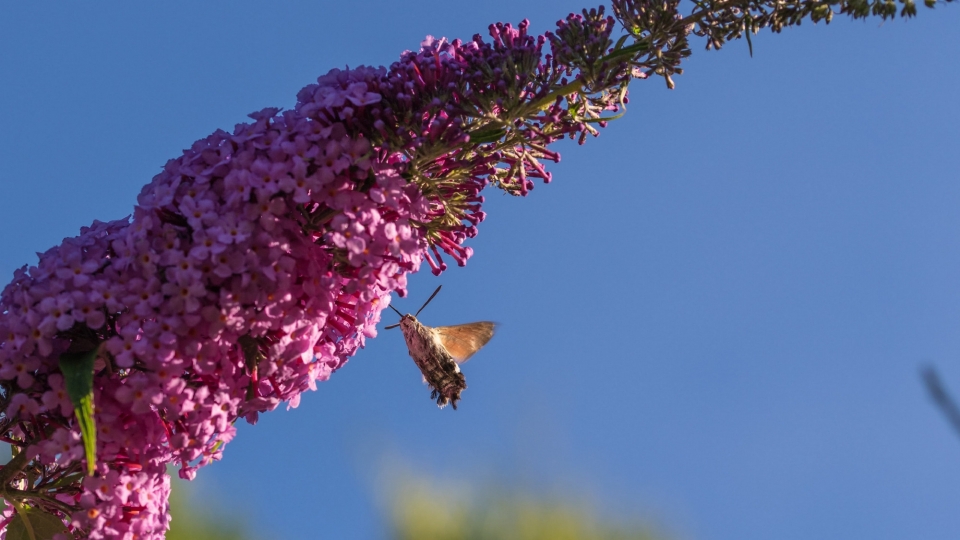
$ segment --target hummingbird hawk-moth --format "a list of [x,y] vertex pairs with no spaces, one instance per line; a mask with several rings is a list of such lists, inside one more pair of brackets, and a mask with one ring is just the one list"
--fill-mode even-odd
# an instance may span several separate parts
[[465,378],[458,365],[465,362],[492,339],[495,329],[495,322],[484,321],[451,326],[428,327],[419,322],[416,317],[437,294],[442,287],[438,287],[418,311],[413,315],[403,315],[391,305],[391,309],[401,316],[400,322],[386,327],[386,329],[401,327],[410,355],[422,373],[424,382],[432,388],[431,399],[435,399],[441,409],[449,402],[455,410],[460,394],[466,387]]

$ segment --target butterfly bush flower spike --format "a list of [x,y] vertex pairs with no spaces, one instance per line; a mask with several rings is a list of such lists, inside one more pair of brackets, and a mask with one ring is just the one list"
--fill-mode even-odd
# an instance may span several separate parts
[[[390,67],[333,70],[299,92],[292,110],[262,109],[230,132],[216,131],[171,161],[142,189],[130,219],[95,223],[40,255],[37,265],[18,269],[0,296],[0,439],[11,445],[16,457],[0,469],[1,497],[11,502],[0,516],[3,537],[23,505],[60,519],[66,528],[57,538],[161,540],[170,522],[168,466],[175,466],[183,478],[192,479],[203,466],[220,459],[241,418],[251,423],[283,403],[295,408],[303,392],[330,378],[372,336],[392,293],[406,294],[407,277],[425,262],[434,274],[467,262],[474,253],[465,243],[485,218],[482,191],[490,186],[521,197],[551,177],[544,164],[561,159],[549,146],[565,137],[583,142],[623,111],[630,79],[677,75],[691,33],[706,35],[714,46],[738,36],[734,27],[749,10],[774,27],[808,7],[807,16],[824,18],[820,4],[740,2],[739,12],[721,2],[705,3],[686,18],[678,16],[676,3],[618,0],[612,9],[626,33],[615,42],[616,19],[597,9],[569,16],[544,36],[529,35],[527,23],[490,25],[489,39],[453,40],[427,38],[418,51],[406,51]],[[93,357],[91,433],[83,432],[64,358]],[[95,440],[95,463],[84,445]]]

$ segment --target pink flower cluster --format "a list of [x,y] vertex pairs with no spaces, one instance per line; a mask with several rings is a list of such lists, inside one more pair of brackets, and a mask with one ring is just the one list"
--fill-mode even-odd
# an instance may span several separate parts
[[[392,291],[404,289],[406,273],[417,270],[425,242],[410,220],[422,220],[430,206],[414,184],[408,184],[385,163],[377,161],[367,140],[347,138],[339,125],[324,127],[297,114],[265,110],[231,134],[219,132],[195,144],[184,156],[172,162],[141,192],[132,222],[99,223],[41,256],[38,266],[18,273],[2,294],[4,343],[0,351],[0,377],[13,380],[5,417],[21,419],[17,434],[42,465],[68,470],[84,455],[57,363],[59,354],[82,347],[100,346],[104,359],[95,379],[99,476],[91,477],[64,503],[82,508],[71,515],[73,526],[96,538],[151,538],[166,529],[163,470],[167,463],[179,463],[182,477],[193,477],[197,468],[217,458],[235,433],[233,423],[240,415],[252,421],[284,400],[296,407],[302,392],[328,377],[371,336]],[[309,221],[322,213],[322,225]]]
[[[571,67],[540,61],[544,39],[526,36],[526,21],[517,30],[508,25],[491,26],[494,44],[427,39],[419,53],[406,53],[392,68],[335,70],[300,92],[295,110],[264,109],[230,133],[219,131],[196,143],[143,188],[131,220],[97,223],[40,256],[37,266],[19,269],[0,297],[0,438],[24,453],[30,462],[11,482],[30,503],[62,517],[77,538],[161,539],[168,524],[166,465],[178,464],[182,478],[193,478],[198,468],[220,458],[241,417],[252,423],[284,401],[296,408],[302,392],[325,380],[371,337],[392,292],[405,294],[406,278],[425,259],[436,274],[445,269],[441,250],[463,266],[473,251],[462,245],[484,218],[479,192],[489,183],[522,195],[533,186],[528,177],[550,180],[538,159],[560,159],[544,146],[562,136],[585,132],[585,117],[571,117],[550,93]],[[96,351],[94,386],[97,453],[96,475],[84,477],[82,436],[58,364],[61,354]],[[522,111],[523,105],[545,99],[546,103],[529,109],[528,119],[505,125],[520,135],[504,142],[506,130],[481,126],[477,120]],[[8,507],[2,527],[15,515]]]

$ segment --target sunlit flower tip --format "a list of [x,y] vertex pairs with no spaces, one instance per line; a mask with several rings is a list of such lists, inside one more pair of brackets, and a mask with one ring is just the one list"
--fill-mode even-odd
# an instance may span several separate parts
[[437,267],[440,272],[434,271],[435,276],[440,274],[438,273],[445,271],[447,268],[447,266],[440,254],[435,244],[430,248],[437,261]]
[[432,258],[429,253],[424,253],[423,257],[427,262],[431,269],[431,273],[436,276],[439,276],[443,271],[437,263]]

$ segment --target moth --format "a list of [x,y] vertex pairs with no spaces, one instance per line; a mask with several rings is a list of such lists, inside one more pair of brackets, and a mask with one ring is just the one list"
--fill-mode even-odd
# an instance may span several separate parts
[[422,373],[424,382],[432,388],[431,399],[435,399],[440,409],[449,403],[456,409],[460,394],[466,387],[465,378],[460,369],[459,364],[465,362],[490,341],[494,334],[496,323],[483,321],[452,326],[427,327],[418,321],[417,316],[439,292],[442,287],[438,286],[434,292],[414,315],[403,315],[395,307],[390,306],[401,318],[399,323],[385,327],[384,329],[401,328],[410,355]]

